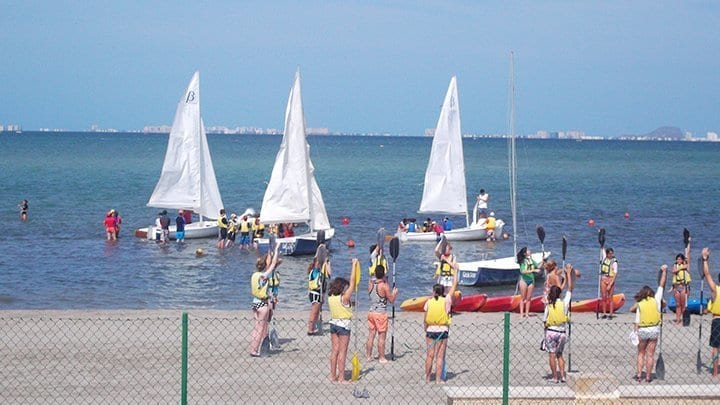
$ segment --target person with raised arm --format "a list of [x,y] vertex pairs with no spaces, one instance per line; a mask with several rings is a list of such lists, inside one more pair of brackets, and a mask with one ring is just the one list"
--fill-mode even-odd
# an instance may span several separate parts
[[331,381],[341,383],[346,383],[345,376],[345,366],[351,331],[351,321],[353,313],[351,305],[352,294],[355,288],[359,266],[355,263],[359,260],[355,258],[352,260],[350,280],[340,277],[333,279],[328,289],[328,304],[331,315],[330,325],[331,339],[330,372],[330,377]]
[[254,318],[254,328],[251,335],[250,354],[253,357],[260,357],[260,351],[263,339],[267,336],[268,330],[268,322],[272,300],[272,294],[267,291],[270,286],[269,279],[274,270],[283,261],[278,258],[279,243],[274,252],[269,252],[257,259],[255,271],[252,275],[250,283],[251,292],[253,296],[252,307]]
[[529,319],[530,307],[534,285],[535,274],[539,273],[540,269],[544,267],[545,263],[544,261],[539,264],[532,259],[531,252],[527,247],[522,247],[517,253],[516,260],[519,266],[520,279],[518,281],[521,298],[519,309],[521,320],[524,316]]
[[565,278],[561,285],[567,284],[568,288],[563,299],[560,298],[562,291],[562,287],[556,284],[551,285],[548,294],[548,303],[545,307],[543,321],[545,329],[545,346],[549,356],[549,365],[552,376],[548,381],[550,383],[565,383],[565,361],[563,357],[563,353],[567,338],[566,332],[569,320],[569,314],[570,304],[574,282],[573,278],[575,274],[575,270],[571,264],[567,264],[565,270]]
[[689,265],[690,261],[690,245],[688,244],[685,249],[685,253],[680,253],[676,255],[675,262],[672,269],[672,289],[676,304],[675,319],[674,323],[680,325],[683,323],[683,314],[686,308],[690,289],[691,278]]
[[436,365],[435,374],[435,381],[439,384],[444,384],[442,377],[442,371],[451,320],[452,299],[457,285],[457,273],[452,278],[452,284],[447,292],[442,284],[435,284],[433,287],[433,296],[427,300],[424,306],[425,315],[424,322],[424,328],[426,336],[426,345],[427,343],[425,366],[425,377],[428,384],[431,380],[433,361]]
[[668,265],[662,264],[661,271],[657,291],[655,292],[648,286],[643,286],[634,297],[636,302],[630,309],[631,312],[635,312],[634,330],[637,334],[639,342],[637,346],[636,371],[636,382],[642,382],[642,370],[645,369],[645,382],[652,382],[651,376],[654,365],[654,355],[660,333],[662,300],[667,273]]
[[[716,284],[711,275],[709,269],[709,263],[710,251],[706,246],[702,251],[702,261],[703,273],[711,292],[711,300],[707,305],[707,311],[713,315],[709,345],[711,346],[711,350],[713,370],[713,378],[718,378],[718,367],[720,352],[720,285]],[[720,282],[720,274],[718,274],[718,282]]]

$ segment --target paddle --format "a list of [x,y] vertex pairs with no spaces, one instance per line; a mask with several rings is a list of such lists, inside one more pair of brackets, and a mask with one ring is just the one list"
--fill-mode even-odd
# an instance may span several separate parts
[[325,243],[325,231],[323,230],[318,230],[316,236],[317,246],[321,246],[320,245]]
[[[572,339],[571,341],[572,329],[572,320],[571,316],[572,310],[572,300],[570,300],[568,307],[568,312],[570,316],[570,320],[568,322],[568,341],[567,339],[568,347],[568,372],[574,372],[572,369],[572,352],[571,347]],[[565,264],[567,249],[567,240],[565,236],[563,236],[562,241],[562,268],[565,269]],[[570,276],[570,277],[574,277],[574,270]]]
[[[275,300],[273,300],[269,316],[272,322],[270,331],[268,335],[269,339],[269,344],[270,350],[280,350],[280,343],[278,334],[276,329],[275,318],[274,314],[276,305],[275,304]],[[273,233],[269,237],[269,248],[273,255],[278,255],[276,237]],[[270,276],[270,280],[275,280],[275,270],[273,269]]]
[[319,314],[313,329],[321,335],[323,334],[323,330],[322,307],[324,303],[324,289],[326,281],[326,263],[328,256],[328,252],[324,245],[320,245],[317,249],[316,255],[320,269],[320,273],[319,277],[321,278],[320,283],[320,307]]
[[[545,260],[544,242],[545,238],[546,235],[543,227],[541,226],[537,226],[536,231],[537,234],[541,244],[542,258],[543,263]],[[544,272],[543,273],[546,281],[547,283],[547,270],[546,272],[544,265],[543,268]]]
[[[357,337],[358,333],[353,333],[354,337],[354,354],[351,360],[352,366],[351,377],[351,381],[358,381],[360,374],[360,363],[358,355]],[[358,293],[359,283],[361,276],[362,270],[361,272],[359,261],[355,261],[352,272],[351,277],[355,277],[355,291],[356,309],[359,308],[359,299],[360,297]]]
[[702,330],[704,309],[703,300],[704,278],[704,274],[702,258],[701,256],[698,260],[698,266],[700,275],[701,283],[700,306],[700,313],[701,317],[699,329],[698,346],[697,356],[696,361],[696,369],[697,375],[701,373],[702,366],[701,353],[701,346]]
[[[389,247],[390,249],[390,254],[393,260],[392,285],[392,289],[391,291],[395,289],[396,285],[396,261],[399,254],[399,240],[397,237],[393,237],[390,241]],[[394,332],[395,310],[395,304],[393,300],[392,307],[392,313],[391,336],[391,360],[395,361],[394,352]]]
[[602,263],[604,255],[603,251],[605,243],[605,228],[600,228],[599,232],[598,239],[600,246],[600,256],[601,258],[599,267],[598,280],[597,296],[596,311],[596,320],[600,319],[599,318],[599,314],[601,295],[600,289],[601,287]]
[[[682,317],[683,321],[683,326],[688,327],[691,321],[690,312],[688,308],[689,285],[686,284],[685,289],[685,306]],[[683,234],[683,238],[686,256],[689,258],[689,253],[690,233],[688,229],[684,227]],[[689,267],[689,263],[688,261],[688,266]],[[690,269],[688,268],[687,271]]]
[[[664,380],[665,374],[665,366],[663,357],[662,353],[663,333],[663,325],[662,327],[663,314],[662,310],[660,310],[661,318],[660,328],[659,345],[659,354],[656,363],[655,372],[656,370],[656,378],[660,380]],[[662,268],[658,275],[658,283],[659,285],[662,277]],[[651,370],[647,370],[648,373],[651,373]],[[660,287],[665,287],[665,283]],[[662,304],[661,305],[661,309],[662,309]]]

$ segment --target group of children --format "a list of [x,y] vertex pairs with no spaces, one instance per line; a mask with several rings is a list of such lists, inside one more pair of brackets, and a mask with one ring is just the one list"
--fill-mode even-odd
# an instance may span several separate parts
[[217,246],[219,249],[228,248],[234,245],[239,232],[240,238],[239,245],[240,249],[250,249],[253,238],[260,238],[264,237],[265,231],[265,225],[261,223],[258,216],[253,217],[245,214],[241,217],[234,213],[228,218],[224,209],[221,209],[217,222],[219,230]]

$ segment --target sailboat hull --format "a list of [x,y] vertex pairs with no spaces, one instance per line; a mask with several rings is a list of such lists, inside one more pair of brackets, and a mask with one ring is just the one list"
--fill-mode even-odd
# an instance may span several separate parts
[[[499,259],[475,261],[459,263],[458,285],[481,286],[513,285],[518,281],[519,273],[519,267],[514,256]],[[537,262],[542,261],[542,253],[534,253],[531,257]],[[551,252],[545,252],[545,259],[549,256]],[[539,273],[536,278],[543,276]]]
[[[462,228],[454,229],[443,233],[448,241],[469,241],[486,240],[488,236],[487,231],[484,226],[473,226]],[[402,242],[437,242],[437,235],[433,232],[399,232],[397,235]],[[496,222],[495,237],[499,239],[503,229],[504,223],[501,219]]]
[[[201,221],[188,224],[185,227],[185,239],[195,239],[217,237],[218,235],[218,227],[216,221]],[[148,239],[149,240],[160,240],[161,228],[152,226],[145,228],[141,228],[135,231],[135,236]],[[169,236],[172,241],[176,239],[176,226],[169,226]]]
[[[315,255],[317,248],[317,232],[311,232],[286,238],[276,238],[276,242],[279,246],[279,253],[288,256]],[[265,238],[258,238],[254,240],[257,245],[257,249],[262,253],[268,252],[269,246],[269,239]],[[325,243],[326,247],[331,248],[331,244],[334,233],[334,228],[325,230]]]

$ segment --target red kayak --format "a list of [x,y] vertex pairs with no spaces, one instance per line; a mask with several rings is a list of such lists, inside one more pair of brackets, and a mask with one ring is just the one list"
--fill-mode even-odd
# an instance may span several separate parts
[[475,295],[468,295],[470,296],[461,295],[460,299],[454,300],[452,307],[452,312],[471,312],[476,311],[483,306],[486,302],[487,298],[487,294],[479,294]]
[[[403,311],[418,312],[423,312],[425,303],[432,296],[425,296],[423,297],[417,297],[411,298],[406,300],[401,303],[400,307]],[[455,291],[455,299],[458,300],[461,295],[460,291]]]
[[[571,305],[571,312],[595,312],[598,307],[598,298],[593,298],[579,301],[573,301]],[[625,294],[615,294],[612,298],[613,307],[615,311],[619,309],[624,305],[625,301]],[[600,311],[602,311],[602,304],[599,305]]]
[[520,302],[520,295],[513,295],[515,296],[492,297],[488,298],[483,306],[478,310],[481,312],[500,312],[511,311],[515,310],[518,306]]
[[[544,313],[545,307],[545,305],[542,300],[544,296],[536,296],[531,299],[530,306],[530,312],[537,313]],[[518,305],[512,312],[519,313],[520,309],[519,306],[519,302]]]

